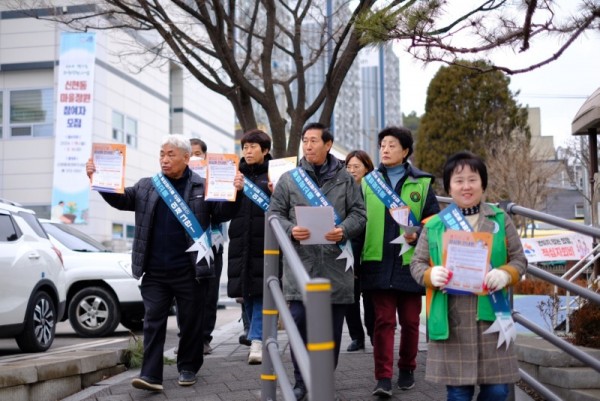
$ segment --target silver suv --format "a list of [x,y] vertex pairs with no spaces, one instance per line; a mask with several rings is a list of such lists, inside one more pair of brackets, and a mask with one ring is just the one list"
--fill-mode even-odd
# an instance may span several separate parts
[[57,248],[53,246],[33,211],[0,199],[0,338],[14,338],[22,352],[42,352],[50,348],[54,340],[56,325],[63,317],[66,303],[66,289],[65,272],[60,252]]

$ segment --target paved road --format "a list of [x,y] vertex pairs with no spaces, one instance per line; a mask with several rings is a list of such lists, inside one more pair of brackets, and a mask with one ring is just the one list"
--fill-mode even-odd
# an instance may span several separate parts
[[[117,329],[111,336],[100,338],[84,338],[77,336],[71,327],[68,321],[58,323],[55,339],[51,348],[43,354],[22,354],[14,339],[0,339],[0,361],[19,360],[29,359],[54,353],[63,352],[67,350],[88,349],[103,349],[126,348],[129,340],[135,335],[141,335],[141,332],[136,333],[132,333],[120,324]],[[241,309],[236,303],[224,309],[219,309],[217,314],[216,331],[219,327],[230,324],[235,324],[240,317]],[[176,321],[174,316],[170,316],[168,321],[167,336],[165,348],[168,352],[172,352],[178,342]],[[239,321],[239,328],[243,326]]]

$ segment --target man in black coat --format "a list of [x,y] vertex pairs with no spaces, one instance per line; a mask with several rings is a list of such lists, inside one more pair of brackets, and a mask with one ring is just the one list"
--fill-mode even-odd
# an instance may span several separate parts
[[[207,288],[207,278],[214,276],[213,256],[208,238],[210,226],[226,221],[234,209],[234,204],[227,202],[208,202],[204,200],[205,180],[187,168],[191,152],[189,139],[181,135],[169,135],[163,139],[160,152],[161,173],[154,176],[140,179],[134,186],[125,188],[124,194],[100,192],[103,199],[116,209],[135,212],[135,230],[132,254],[132,271],[136,278],[142,277],[141,291],[145,309],[143,334],[144,342],[144,354],[140,376],[132,380],[133,387],[151,391],[162,391],[163,367],[163,354],[168,316],[174,297],[177,303],[180,328],[179,351],[177,357],[177,365],[179,373],[178,385],[189,386],[196,382],[196,375],[203,363],[203,342],[197,340],[202,338],[204,305]],[[90,179],[95,170],[95,163],[90,159],[86,165],[86,172]]]

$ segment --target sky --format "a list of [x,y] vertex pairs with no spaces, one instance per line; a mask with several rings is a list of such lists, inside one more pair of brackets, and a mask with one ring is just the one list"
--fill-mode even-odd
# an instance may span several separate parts
[[[541,115],[541,131],[543,136],[554,136],[554,147],[563,146],[571,137],[571,122],[585,101],[596,89],[600,88],[600,32],[587,34],[573,43],[558,60],[533,71],[511,76],[510,88],[512,92],[521,91],[516,100],[523,106],[539,107]],[[398,45],[395,49],[400,59],[400,70],[401,110],[405,115],[414,110],[419,115],[424,114],[427,86],[442,64],[431,64],[424,67],[422,62],[417,62]],[[536,60],[536,55],[546,54],[555,48],[547,43],[534,46],[530,55],[504,55],[502,60],[512,60],[512,67]]]

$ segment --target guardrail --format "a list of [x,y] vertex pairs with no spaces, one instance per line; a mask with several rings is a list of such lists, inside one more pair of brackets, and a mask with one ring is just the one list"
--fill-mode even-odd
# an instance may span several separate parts
[[[600,255],[597,254],[598,246],[590,253],[590,260],[587,264],[582,261],[574,266],[562,276],[558,277],[534,265],[529,265],[526,273],[553,284],[555,288],[559,287],[600,305],[600,294],[574,284],[572,280],[583,273],[587,269],[593,267],[594,262]],[[580,361],[600,373],[600,361],[587,354],[555,334],[540,327],[516,311],[512,311],[513,319],[526,328]],[[595,241],[600,237],[600,229],[572,222],[568,220],[523,207],[510,202],[502,202],[498,205],[511,215],[517,215],[541,221],[582,234],[593,237]],[[522,369],[519,369],[522,380],[549,401],[560,401],[561,398]],[[568,314],[566,320],[568,328]]]
[[[278,316],[281,317],[302,376],[308,392],[308,399],[312,401],[330,401],[334,399],[334,348],[333,329],[331,324],[318,324],[332,321],[331,296],[331,285],[329,280],[309,277],[289,238],[282,227],[277,217],[267,213],[265,221],[265,237],[264,260],[265,261],[263,303],[263,354],[261,376],[262,385],[261,398],[264,401],[276,400],[276,388],[279,383],[284,400],[295,401],[292,385],[283,364],[277,341],[277,330]],[[279,277],[279,260],[280,248],[288,262],[299,288],[303,288],[303,301],[306,309],[307,333],[307,346],[303,341],[289,310],[281,288]]]

